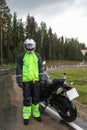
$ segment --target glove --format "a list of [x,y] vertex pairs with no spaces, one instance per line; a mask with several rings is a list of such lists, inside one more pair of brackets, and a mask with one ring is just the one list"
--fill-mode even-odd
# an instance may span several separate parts
[[45,80],[42,80],[40,81],[42,85],[43,84],[45,83]]
[[45,81],[45,75],[46,74],[42,73],[40,75],[40,81]]
[[18,85],[20,88],[23,88],[23,83],[21,82],[19,82]]

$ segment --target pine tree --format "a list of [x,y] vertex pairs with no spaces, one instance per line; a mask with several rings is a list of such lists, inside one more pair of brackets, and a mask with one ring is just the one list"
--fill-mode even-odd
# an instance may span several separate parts
[[0,48],[1,58],[1,63],[2,65],[4,61],[5,63],[5,59],[7,59],[8,51],[7,53],[7,48],[5,48],[9,46],[9,41],[7,40],[9,40],[7,35],[9,35],[8,32],[8,27],[9,29],[8,25],[9,27],[8,23],[11,22],[11,16],[9,6],[8,8],[7,4],[5,0],[0,0],[0,46],[1,50]]
[[26,38],[34,38],[32,39],[36,40],[37,26],[37,24],[33,16],[31,16],[28,14],[26,22]]

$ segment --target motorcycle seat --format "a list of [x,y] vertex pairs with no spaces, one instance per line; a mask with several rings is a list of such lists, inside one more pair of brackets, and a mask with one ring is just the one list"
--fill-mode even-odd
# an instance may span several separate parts
[[55,78],[53,81],[53,83],[59,84],[63,84],[65,81],[65,79],[63,78]]

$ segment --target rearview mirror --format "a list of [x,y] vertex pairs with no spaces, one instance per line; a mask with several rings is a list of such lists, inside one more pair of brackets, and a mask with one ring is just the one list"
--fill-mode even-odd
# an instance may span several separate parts
[[46,63],[46,61],[44,61],[43,60],[42,65],[45,65]]

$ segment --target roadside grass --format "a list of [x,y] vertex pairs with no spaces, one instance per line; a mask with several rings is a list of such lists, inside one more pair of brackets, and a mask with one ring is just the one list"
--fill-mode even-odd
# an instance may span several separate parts
[[9,68],[17,66],[15,65],[17,64],[10,63],[11,64],[6,64],[0,65],[0,67],[5,67],[6,68],[11,67]]
[[76,68],[60,68],[52,70],[48,70],[48,73],[51,79],[58,78],[63,78],[65,72],[66,74],[66,80],[67,84],[73,83],[73,85],[77,90],[79,94],[79,97],[76,99],[81,102],[80,103],[85,105],[86,104],[87,106],[87,68],[85,67],[78,67],[80,68],[74,67]]

